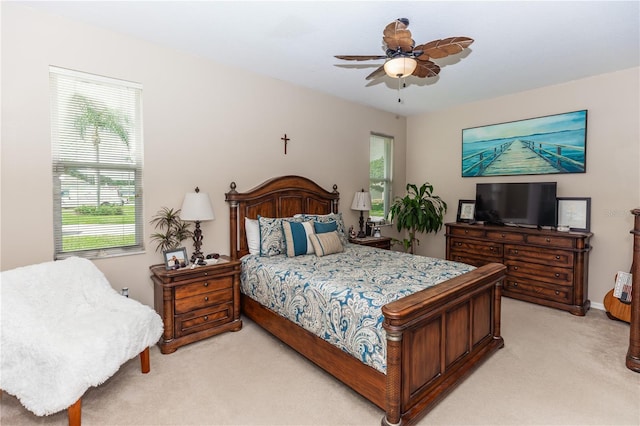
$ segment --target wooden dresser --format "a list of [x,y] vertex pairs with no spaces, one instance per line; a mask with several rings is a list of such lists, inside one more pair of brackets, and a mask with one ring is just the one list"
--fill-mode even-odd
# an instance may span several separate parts
[[164,331],[158,345],[163,354],[173,353],[181,346],[228,331],[239,331],[242,327],[240,316],[240,262],[221,255],[218,264],[175,270],[167,270],[163,264],[150,267],[154,288],[154,308],[163,319]]
[[492,262],[503,263],[507,269],[502,295],[555,308],[565,310],[575,315],[583,316],[590,307],[588,296],[588,264],[591,233],[563,232],[526,228],[458,223],[447,223],[446,228],[446,259],[479,266]]

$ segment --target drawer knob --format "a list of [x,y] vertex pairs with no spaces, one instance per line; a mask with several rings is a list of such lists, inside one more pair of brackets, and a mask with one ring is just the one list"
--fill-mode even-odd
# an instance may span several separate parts
[[468,230],[463,231],[466,233],[464,234],[468,234]]
[[204,272],[204,275],[207,276],[208,276],[208,272]]
[[502,233],[501,236],[503,238],[507,237],[506,236],[506,234]]
[[552,240],[550,238],[546,238],[546,242],[548,243]]
[[518,250],[516,250],[518,249],[514,250],[514,254],[518,254]]
[[559,273],[555,273],[555,277],[557,278],[561,275]]
[[203,286],[204,284],[204,287],[208,287],[209,285],[209,283],[208,282],[204,282]]
[[560,293],[557,289],[555,292],[556,295],[559,295]]
[[490,251],[494,251],[494,247],[490,246],[492,247],[489,247],[489,249]]
[[463,244],[460,242],[455,243],[458,245],[456,246],[460,246]]
[[513,283],[514,287],[517,287],[519,285],[517,284],[519,283],[515,282]]
[[560,256],[558,254],[556,257],[556,260],[560,260]]
[[208,316],[205,315],[204,317],[204,321],[208,321],[209,317],[208,319]]
[[204,298],[204,301],[208,301],[209,299],[208,295],[207,297],[206,295]]
[[518,266],[514,266],[513,268],[514,270],[518,270]]

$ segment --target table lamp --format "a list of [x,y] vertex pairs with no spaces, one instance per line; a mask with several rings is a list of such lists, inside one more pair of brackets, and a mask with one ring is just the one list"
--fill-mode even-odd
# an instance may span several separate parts
[[193,236],[195,250],[191,258],[191,262],[194,263],[200,259],[204,259],[204,255],[200,250],[203,238],[200,226],[200,222],[205,221],[214,220],[215,218],[211,202],[207,193],[201,193],[197,186],[194,192],[185,195],[181,210],[180,218],[185,221],[191,221],[195,222],[195,230]]
[[356,192],[352,204],[351,209],[360,211],[359,227],[359,231],[356,238],[364,238],[366,235],[364,231],[364,220],[363,211],[371,211],[371,197],[369,192],[365,192],[363,188],[360,192]]

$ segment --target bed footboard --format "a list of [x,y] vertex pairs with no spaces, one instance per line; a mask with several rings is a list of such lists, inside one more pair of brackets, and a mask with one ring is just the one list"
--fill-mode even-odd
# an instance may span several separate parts
[[413,424],[442,399],[476,367],[496,350],[505,345],[500,333],[501,289],[505,265],[489,264],[436,286],[388,304],[382,308],[385,319],[384,325],[387,335],[387,380],[385,416],[382,420],[383,426]]

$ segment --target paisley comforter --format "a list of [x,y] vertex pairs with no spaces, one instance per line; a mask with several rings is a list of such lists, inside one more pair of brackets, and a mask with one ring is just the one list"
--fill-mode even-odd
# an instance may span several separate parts
[[293,257],[282,255],[267,257],[248,255],[242,258],[241,292],[264,306],[292,321],[377,370],[386,374],[386,338],[382,325],[384,320],[381,309],[385,304],[470,271],[474,266],[445,260],[407,254],[346,243],[344,252],[321,257],[312,254]]

